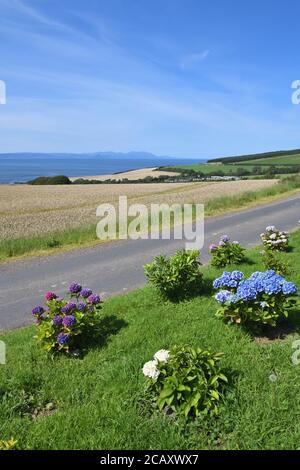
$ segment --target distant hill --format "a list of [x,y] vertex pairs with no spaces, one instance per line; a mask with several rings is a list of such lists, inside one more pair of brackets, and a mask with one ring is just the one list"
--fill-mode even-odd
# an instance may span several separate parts
[[131,151],[126,153],[118,152],[107,151],[107,152],[80,153],[42,153],[34,152],[6,153],[0,153],[0,157],[15,157],[20,158],[24,157],[28,158],[78,158],[87,157],[92,158],[119,159],[123,158],[126,159],[150,159],[152,160],[156,158],[159,159],[174,159],[174,157],[168,156],[160,156],[153,154],[149,152],[137,151]]
[[[275,159],[274,163],[281,164],[293,164],[290,159],[288,162],[288,158],[285,162],[284,158],[288,157],[299,156],[300,159],[300,149],[296,149],[292,150],[284,150],[268,152],[256,154],[243,155],[237,156],[225,157],[221,157],[209,160],[208,163],[222,163],[226,164],[235,163],[241,163],[252,162],[255,160],[261,160],[261,162],[256,162],[260,164],[266,163],[262,161],[264,160],[271,159]],[[265,164],[274,164],[270,161]]]

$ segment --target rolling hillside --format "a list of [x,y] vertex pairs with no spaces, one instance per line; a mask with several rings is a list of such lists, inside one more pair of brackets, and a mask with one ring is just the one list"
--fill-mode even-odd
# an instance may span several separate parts
[[300,172],[300,149],[295,150],[273,152],[233,157],[227,157],[209,160],[206,164],[195,164],[179,165],[176,169],[180,171],[189,171],[193,170],[206,176],[228,176],[232,175],[237,176],[254,176],[278,174],[291,174]]
[[[235,156],[225,157],[221,157],[209,160],[209,163],[223,163],[227,164],[232,163],[244,163],[255,160],[259,160],[260,162],[263,160],[268,160],[270,161],[275,159],[277,164],[299,164],[298,161],[300,154],[300,149],[296,149],[292,150],[284,150],[255,154]],[[286,159],[290,158],[290,162],[294,162],[294,156],[296,160],[296,163],[284,163]]]

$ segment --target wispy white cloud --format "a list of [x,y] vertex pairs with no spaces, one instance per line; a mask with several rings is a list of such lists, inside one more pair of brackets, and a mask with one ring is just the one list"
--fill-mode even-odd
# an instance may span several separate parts
[[[261,85],[262,74],[227,63],[217,63],[216,58],[221,56],[215,43],[207,42],[212,48],[188,54],[184,51],[192,50],[190,44],[183,44],[171,35],[163,33],[153,36],[153,31],[138,29],[134,32],[118,28],[111,18],[103,18],[99,12],[93,16],[90,8],[87,13],[69,10],[60,15],[57,9],[45,8],[52,2],[35,2],[20,0],[0,0],[0,34],[12,48],[0,43],[1,67],[9,86],[8,103],[0,108],[0,129],[1,151],[90,151],[108,149],[125,151],[140,148],[160,154],[171,154],[179,156],[214,156],[218,154],[252,151],[262,148],[288,146],[298,138],[297,119],[284,117],[283,109],[278,110],[269,102],[264,102],[265,87]],[[286,146],[282,134],[290,143]]]
[[15,17],[21,17],[29,19],[46,26],[59,29],[63,31],[68,32],[73,31],[69,26],[46,15],[37,9],[32,6],[27,2],[26,4],[21,0],[1,0],[0,5],[0,10],[13,13]]
[[200,63],[204,61],[210,54],[212,52],[208,49],[206,49],[201,52],[186,55],[181,61],[180,64],[180,68],[184,70],[190,68],[192,68],[196,66]]

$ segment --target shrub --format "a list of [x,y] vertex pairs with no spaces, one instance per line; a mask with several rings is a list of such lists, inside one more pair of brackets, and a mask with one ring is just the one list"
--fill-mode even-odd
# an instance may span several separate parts
[[69,290],[69,300],[58,298],[54,292],[47,292],[45,296],[46,309],[42,306],[38,306],[33,309],[32,313],[36,319],[36,324],[38,333],[36,337],[46,351],[58,351],[69,352],[74,349],[78,348],[80,340],[88,339],[100,318],[101,302],[99,296],[92,293],[91,289],[83,289],[78,283],[71,283]]
[[263,255],[263,262],[266,269],[270,270],[274,270],[277,274],[282,275],[286,275],[289,271],[289,265],[287,261],[283,261],[283,260],[279,258],[278,254],[273,251],[267,250],[262,253]]
[[202,273],[199,268],[201,264],[198,259],[200,254],[198,250],[188,251],[178,251],[174,256],[168,258],[165,256],[159,256],[155,257],[152,263],[145,265],[145,274],[147,278],[159,291],[163,296],[171,300],[178,300],[192,295],[199,291],[202,285]]
[[284,251],[288,249],[289,237],[289,233],[285,231],[280,231],[274,226],[267,226],[265,232],[260,235],[263,244],[266,249],[272,251]]
[[220,353],[212,353],[209,351],[185,346],[183,347],[174,347],[171,351],[161,350],[156,353],[153,360],[146,363],[143,368],[144,375],[148,378],[147,391],[155,407],[166,413],[174,413],[179,416],[195,418],[201,414],[218,414],[218,404],[221,398],[223,386],[227,379],[220,369],[219,364],[222,354]]
[[240,245],[238,241],[230,241],[230,239],[227,235],[223,235],[220,239],[218,246],[214,244],[210,245],[209,250],[212,256],[211,265],[218,267],[224,267],[228,265],[235,264],[239,264],[245,262],[245,255],[244,253],[245,249]]
[[217,311],[216,316],[222,318],[228,323],[245,324],[267,324],[275,327],[279,318],[288,317],[288,309],[296,302],[289,297],[297,294],[297,286],[291,282],[287,282],[283,277],[277,274],[272,270],[262,272],[254,272],[248,279],[244,279],[244,275],[241,271],[225,272],[218,278],[213,283],[214,288],[221,289],[214,297],[221,304],[221,308]]
[[64,175],[58,175],[50,177],[52,176],[47,177],[43,176],[35,178],[34,180],[28,181],[28,184],[33,185],[57,185],[68,184],[72,184],[71,180],[66,176]]

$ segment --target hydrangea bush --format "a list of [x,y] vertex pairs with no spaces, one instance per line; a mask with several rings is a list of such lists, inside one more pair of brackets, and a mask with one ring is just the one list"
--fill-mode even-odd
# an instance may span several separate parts
[[272,269],[264,272],[254,272],[247,280],[241,271],[225,272],[213,282],[213,287],[220,290],[214,297],[221,306],[216,315],[222,318],[227,322],[241,324],[267,324],[275,327],[279,318],[288,317],[288,308],[292,306],[295,302],[291,297],[297,294],[297,288],[294,283],[286,281],[284,277],[277,274]]
[[260,234],[260,237],[264,246],[267,250],[274,251],[284,251],[288,249],[289,239],[289,233],[285,231],[280,231],[274,226],[267,226],[264,233]]
[[33,308],[32,313],[36,319],[37,333],[36,337],[42,344],[46,351],[63,351],[67,352],[78,347],[80,339],[88,336],[90,330],[94,327],[100,318],[101,302],[99,295],[93,294],[91,290],[86,288],[82,288],[80,284],[75,282],[70,285],[68,295],[68,299],[59,298],[55,293],[50,291],[45,293],[45,306],[37,306]]
[[282,256],[286,256],[281,253],[268,250],[266,250],[261,253],[263,256],[262,260],[263,260],[264,267],[269,270],[274,270],[277,274],[281,275],[285,275],[290,272],[290,267],[288,262],[284,259],[282,259]]
[[228,379],[222,372],[219,365],[222,353],[215,353],[197,348],[193,348],[189,346],[183,347],[175,347],[170,351],[164,349],[159,351],[154,355],[154,359],[146,363],[143,368],[143,373],[147,378],[147,391],[150,396],[155,408],[168,414],[173,413],[179,416],[194,418],[198,416],[202,413],[207,414],[218,414],[218,405],[222,395],[223,388]]
[[155,257],[152,263],[145,265],[144,270],[147,278],[159,291],[162,296],[170,300],[178,300],[192,295],[200,290],[202,286],[202,277],[203,275],[200,269],[201,264],[199,260],[200,253],[196,250],[187,251],[181,250],[174,255],[168,258],[165,256],[159,256]]
[[209,250],[212,256],[211,265],[218,267],[224,267],[228,265],[235,264],[239,264],[245,261],[245,256],[244,252],[245,250],[238,241],[230,241],[229,235],[223,235],[220,240],[218,245],[214,244],[210,244]]

